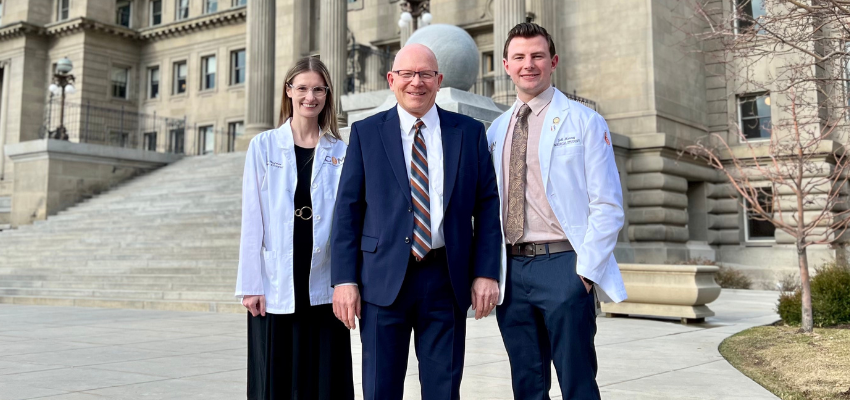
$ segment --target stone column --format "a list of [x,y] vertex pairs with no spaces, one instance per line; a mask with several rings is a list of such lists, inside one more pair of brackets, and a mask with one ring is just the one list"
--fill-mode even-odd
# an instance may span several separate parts
[[[558,19],[556,18],[557,8],[557,1],[545,0],[528,0],[528,11],[534,14],[535,18],[533,22],[545,28],[555,42],[556,46],[560,45],[564,48],[564,44],[561,44],[557,37],[557,23]],[[552,75],[553,84],[558,84],[559,73],[561,68],[557,68],[555,74]]]
[[[493,24],[494,42],[494,56],[497,60],[501,59],[503,45],[508,33],[516,24],[524,22],[526,17],[525,0],[493,0],[493,10],[494,20]],[[515,94],[514,85],[502,68],[497,67],[495,73],[495,90],[493,98],[497,103],[508,104],[512,104],[515,98]]]
[[320,7],[320,37],[319,46],[321,58],[328,68],[335,90],[335,106],[340,123],[345,121],[340,100],[343,93],[347,71],[347,0],[322,0]]
[[238,138],[236,144],[237,150],[246,150],[251,139],[259,133],[275,127],[277,114],[274,109],[275,70],[275,0],[252,0],[248,2],[247,13],[247,77],[246,94],[247,99],[245,133],[242,137]]
[[400,28],[400,47],[404,47],[407,41],[413,33],[415,31],[414,26],[414,21],[411,21],[404,26]]

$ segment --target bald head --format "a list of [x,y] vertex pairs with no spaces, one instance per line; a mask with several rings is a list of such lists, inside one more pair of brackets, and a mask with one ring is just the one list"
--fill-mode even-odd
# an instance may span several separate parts
[[408,66],[413,63],[418,65],[423,69],[438,70],[438,65],[436,57],[431,49],[421,44],[413,43],[405,46],[397,53],[394,59],[392,70],[409,69],[416,70]]
[[399,51],[394,60],[392,70],[386,74],[390,88],[395,93],[399,106],[412,115],[418,118],[422,117],[434,106],[436,95],[439,90],[443,76],[439,74],[437,59],[433,52],[426,46],[419,44],[409,44]]

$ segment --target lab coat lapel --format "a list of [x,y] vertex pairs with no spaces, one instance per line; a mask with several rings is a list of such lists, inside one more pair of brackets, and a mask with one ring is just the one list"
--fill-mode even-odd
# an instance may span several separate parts
[[555,88],[555,94],[545,116],[540,139],[538,156],[539,158],[542,180],[545,188],[549,186],[547,184],[549,176],[553,150],[555,141],[559,131],[567,124],[567,117],[569,113],[569,103],[564,95]]

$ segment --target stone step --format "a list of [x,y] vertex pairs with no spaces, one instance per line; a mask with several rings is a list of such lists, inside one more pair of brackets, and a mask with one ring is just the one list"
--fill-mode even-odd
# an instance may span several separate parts
[[[5,280],[0,277],[0,288],[30,288],[53,289],[74,289],[140,291],[167,291],[190,292],[213,292],[228,293],[232,292],[234,288],[234,284],[230,283],[192,283],[170,282],[146,283],[134,282],[130,283],[116,282],[88,281],[59,281],[37,280]],[[232,275],[229,280],[233,281]]]
[[49,273],[33,274],[22,273],[15,274],[0,275],[0,282],[38,282],[42,283],[55,282],[70,282],[114,284],[127,284],[134,283],[145,284],[149,283],[154,284],[197,285],[221,285],[232,288],[235,284],[235,274],[222,274],[218,275],[210,274],[181,275],[153,274],[53,274]]
[[218,301],[228,301],[234,299],[233,293],[217,292],[186,291],[134,290],[88,289],[58,289],[36,288],[8,288],[0,287],[0,297],[5,296],[59,297],[80,297],[103,298],[111,298],[135,300],[195,300]]
[[236,313],[244,313],[245,309],[237,300],[229,301],[179,301],[171,300],[167,301],[114,299],[104,298],[78,297],[38,296],[24,296],[0,295],[0,304],[44,305],[49,306],[68,306],[114,308],[160,310],[177,311],[217,312]]
[[241,226],[241,189],[245,152],[221,155],[189,157],[121,184],[42,221],[0,233],[0,303],[114,307],[193,311],[246,312],[233,294],[237,272]]

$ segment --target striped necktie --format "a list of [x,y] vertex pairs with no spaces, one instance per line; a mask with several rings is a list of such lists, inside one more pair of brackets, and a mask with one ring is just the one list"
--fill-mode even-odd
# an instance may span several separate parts
[[410,180],[411,192],[414,205],[414,238],[411,253],[418,260],[422,260],[431,248],[430,200],[429,191],[428,167],[426,145],[420,128],[425,124],[417,118],[415,125],[415,134],[411,158],[411,176]]

